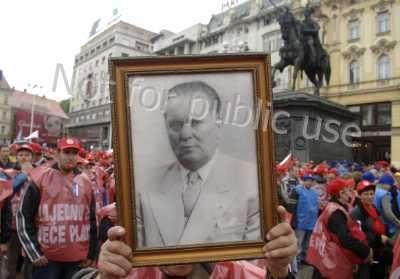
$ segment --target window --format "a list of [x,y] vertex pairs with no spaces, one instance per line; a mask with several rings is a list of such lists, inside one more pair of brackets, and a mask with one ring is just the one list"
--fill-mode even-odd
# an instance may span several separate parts
[[129,40],[127,39],[122,39],[122,42],[121,43],[126,46],[130,46],[131,44]]
[[146,51],[148,51],[149,47],[149,45],[138,41],[136,41],[135,44],[135,48],[139,50]]
[[8,97],[7,94],[4,98],[4,105],[8,105]]
[[378,126],[391,126],[391,103],[380,103],[382,104],[377,104],[377,122]]
[[96,113],[93,113],[92,116],[92,120],[95,120],[96,118]]
[[349,35],[348,36],[348,40],[355,40],[359,39],[360,33],[360,29],[359,31],[360,25],[359,20],[353,20],[349,22],[348,27],[348,31]]
[[105,60],[105,56],[102,57],[102,62],[100,63],[104,64]]
[[272,17],[267,15],[268,16],[265,16],[263,20],[264,26],[270,25],[272,22]]
[[374,112],[375,106],[374,104],[370,104],[368,105],[364,105],[362,108],[362,126],[375,126],[376,123],[375,122]]
[[124,57],[129,57],[129,54],[125,53],[121,53],[121,56]]
[[378,59],[377,65],[378,75],[378,80],[382,80],[390,78],[391,73],[390,72],[390,61],[389,56],[384,54],[385,55],[381,55]]
[[359,82],[360,80],[360,69],[358,61],[354,60],[349,64],[349,83],[351,84],[355,84]]
[[377,18],[377,22],[378,28],[377,27],[378,32],[376,33],[384,33],[390,31],[390,17],[388,11],[386,11],[378,14]]
[[95,64],[96,68],[99,64],[99,60],[96,60]]
[[115,37],[111,37],[113,38],[110,38],[109,42],[110,40],[110,43],[113,43],[115,41]]
[[3,111],[2,114],[2,119],[5,120],[6,120],[7,116],[7,112],[5,111]]
[[263,47],[265,51],[269,52],[273,52],[278,51],[281,46],[283,45],[283,41],[279,32],[271,32],[273,33],[268,33],[263,36]]
[[1,134],[4,135],[5,133],[5,126],[1,126]]
[[363,127],[381,127],[383,126],[390,127],[392,122],[391,119],[391,103],[379,103],[375,104],[371,104],[363,105],[361,107],[361,118],[362,122],[361,123]]
[[359,107],[361,106],[349,106],[348,108],[351,112],[356,113],[360,113],[361,108]]

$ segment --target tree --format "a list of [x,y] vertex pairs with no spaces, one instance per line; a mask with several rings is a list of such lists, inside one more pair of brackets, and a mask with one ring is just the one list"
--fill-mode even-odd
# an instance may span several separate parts
[[61,108],[62,108],[67,115],[69,112],[70,107],[70,103],[71,99],[70,98],[68,99],[62,100],[60,103]]

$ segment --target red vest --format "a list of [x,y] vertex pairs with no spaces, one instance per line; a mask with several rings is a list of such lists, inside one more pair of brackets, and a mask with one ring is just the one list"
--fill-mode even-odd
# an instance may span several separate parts
[[65,176],[60,171],[53,168],[40,167],[31,173],[31,177],[39,189],[41,198],[36,219],[38,230],[38,238],[42,251],[49,260],[65,262],[81,261],[87,258],[89,246],[90,217],[90,205],[92,197],[91,183],[87,175],[83,174]]
[[393,259],[392,266],[391,275],[394,278],[398,279],[400,276],[398,277],[394,277],[394,275],[395,273],[399,275],[400,275],[400,237],[398,236],[394,245],[393,252]]
[[343,207],[336,203],[330,202],[325,209],[319,218],[316,224],[310,239],[307,255],[307,262],[316,267],[324,277],[331,279],[352,279],[352,268],[353,264],[357,264],[363,261],[351,251],[342,247],[338,238],[328,230],[327,225],[329,217],[334,211],[339,210],[345,214],[347,218],[347,226],[352,235],[362,241],[366,241],[366,236],[361,230],[359,224],[352,220],[351,216],[349,214]]
[[[266,273],[265,269],[260,268],[254,265],[247,261],[232,261],[230,262],[225,262],[217,263],[214,268],[213,273],[210,275],[209,279],[264,279]],[[133,268],[129,275],[126,277],[129,279],[165,279],[165,277],[158,267],[145,267],[141,268]]]

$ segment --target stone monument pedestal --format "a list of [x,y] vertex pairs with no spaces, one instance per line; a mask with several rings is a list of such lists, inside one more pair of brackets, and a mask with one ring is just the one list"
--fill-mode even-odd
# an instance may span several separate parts
[[325,98],[302,92],[287,91],[274,93],[273,98],[273,108],[274,112],[273,127],[275,138],[276,160],[280,161],[291,152],[298,159],[303,162],[312,160],[316,162],[327,160],[333,160],[352,159],[353,157],[351,144],[352,140],[351,134],[356,131],[358,115],[351,112],[344,106],[327,100]]

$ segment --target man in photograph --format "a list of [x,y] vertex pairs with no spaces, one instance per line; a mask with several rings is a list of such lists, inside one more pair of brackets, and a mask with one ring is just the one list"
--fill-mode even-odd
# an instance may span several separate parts
[[146,175],[145,182],[137,186],[136,193],[136,223],[139,247],[157,247],[248,240],[261,240],[259,207],[258,180],[256,162],[246,162],[223,153],[220,147],[224,144],[221,140],[222,126],[221,110],[222,102],[216,90],[206,83],[201,81],[191,81],[176,85],[167,92],[167,102],[164,114],[166,128],[171,148],[176,157],[176,161]]

